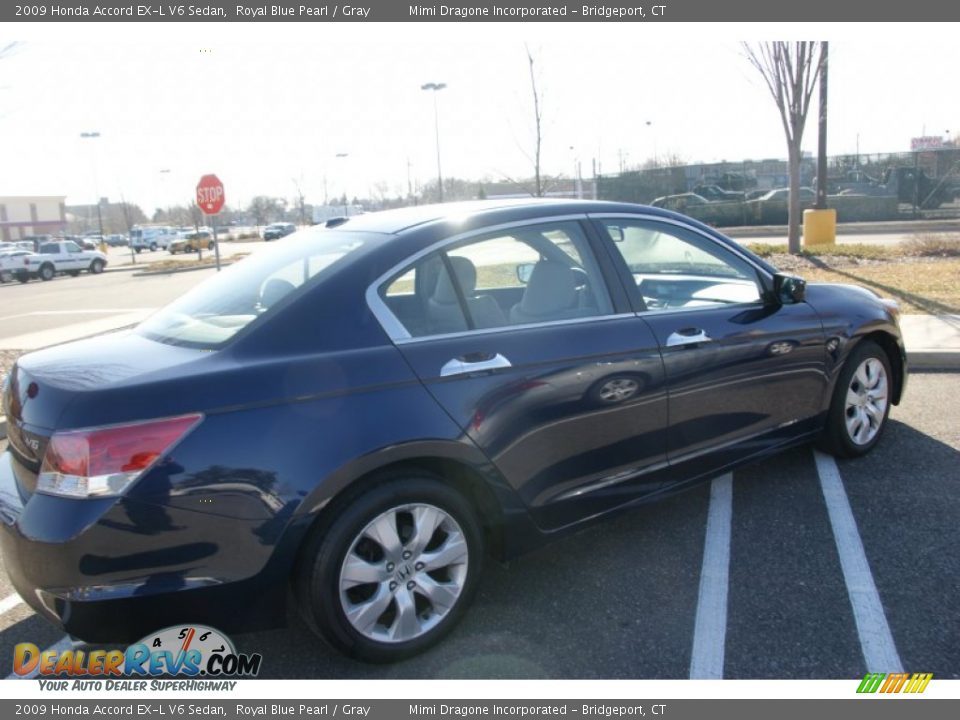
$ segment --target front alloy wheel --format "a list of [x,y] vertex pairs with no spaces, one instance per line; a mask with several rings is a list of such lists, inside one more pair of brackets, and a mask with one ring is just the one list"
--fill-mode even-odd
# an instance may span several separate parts
[[438,640],[459,620],[474,591],[481,563],[481,533],[471,507],[460,494],[441,481],[430,478],[408,478],[389,481],[360,496],[339,513],[328,529],[319,528],[304,554],[308,560],[301,566],[298,582],[301,612],[314,630],[341,651],[371,662],[395,661],[420,652]]
[[885,419],[888,402],[888,382],[886,370],[879,359],[871,357],[863,361],[852,375],[847,390],[844,414],[847,433],[852,442],[859,446],[868,445],[878,434]]
[[824,429],[819,442],[823,449],[841,457],[858,457],[870,451],[880,439],[890,410],[890,397],[892,390],[892,377],[889,358],[881,347],[873,340],[863,340],[851,351],[838,378]]

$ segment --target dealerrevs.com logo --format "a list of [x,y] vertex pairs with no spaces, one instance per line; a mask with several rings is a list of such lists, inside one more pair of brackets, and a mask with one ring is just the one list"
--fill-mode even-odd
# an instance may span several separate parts
[[932,677],[932,673],[869,673],[863,678],[856,693],[880,693],[884,694],[899,693],[916,694],[924,692]]
[[108,687],[95,689],[146,689],[145,683],[137,683],[137,687],[130,687],[128,681],[111,681],[110,678],[165,677],[209,678],[226,677],[254,677],[259,673],[262,655],[237,653],[232,641],[218,630],[202,625],[171,626],[150,635],[124,649],[90,650],[75,649],[42,651],[34,643],[19,643],[14,648],[14,674],[23,677],[107,678]]

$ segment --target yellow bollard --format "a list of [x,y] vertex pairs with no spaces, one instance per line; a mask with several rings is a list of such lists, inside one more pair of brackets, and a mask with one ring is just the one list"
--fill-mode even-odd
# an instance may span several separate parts
[[803,247],[832,244],[836,243],[836,210],[832,208],[819,210],[815,209],[807,209],[803,211]]

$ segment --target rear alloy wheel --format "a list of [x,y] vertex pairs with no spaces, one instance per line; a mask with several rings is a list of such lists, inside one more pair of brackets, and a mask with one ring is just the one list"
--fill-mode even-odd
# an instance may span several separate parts
[[155,251],[157,250],[157,246],[156,243],[151,243],[149,247],[150,251]]
[[104,271],[104,262],[100,259],[95,259],[90,266],[90,272],[94,274],[98,274]]
[[308,547],[298,581],[301,611],[312,628],[339,650],[370,662],[391,662],[419,653],[443,637],[463,614],[475,590],[481,563],[482,533],[469,505],[457,492],[438,481],[421,477],[386,482],[358,498],[341,513],[325,533],[317,533]]
[[43,281],[49,281],[53,279],[55,275],[55,271],[53,265],[46,264],[40,267],[39,273],[40,277]]
[[847,360],[838,380],[823,437],[823,443],[830,452],[843,457],[856,457],[869,452],[879,440],[886,423],[890,408],[891,376],[889,360],[882,348],[872,341],[862,341],[851,353]]

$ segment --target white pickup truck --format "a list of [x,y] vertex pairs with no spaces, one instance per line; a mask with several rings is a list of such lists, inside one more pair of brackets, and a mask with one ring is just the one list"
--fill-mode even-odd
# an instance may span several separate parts
[[101,252],[84,250],[73,241],[54,241],[41,244],[38,253],[24,256],[24,266],[14,274],[20,282],[26,282],[30,279],[38,277],[45,281],[51,280],[57,274],[78,275],[82,270],[95,274],[101,273],[107,264],[107,256]]

